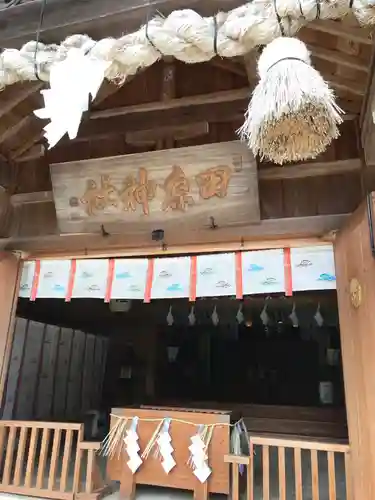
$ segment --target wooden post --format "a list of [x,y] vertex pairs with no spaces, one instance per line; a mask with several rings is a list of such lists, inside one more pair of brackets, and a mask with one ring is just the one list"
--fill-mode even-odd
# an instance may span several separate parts
[[[374,500],[375,495],[375,363],[375,258],[371,249],[368,210],[364,203],[351,217],[348,224],[337,236],[335,243],[335,258],[342,355],[350,447],[350,466],[347,471],[347,484],[351,484],[352,492],[348,492],[348,499]],[[372,196],[371,205],[375,204]]]
[[17,305],[20,274],[21,267],[19,258],[13,254],[8,252],[2,252],[0,255],[0,404],[2,409],[10,354],[14,330],[14,323]]

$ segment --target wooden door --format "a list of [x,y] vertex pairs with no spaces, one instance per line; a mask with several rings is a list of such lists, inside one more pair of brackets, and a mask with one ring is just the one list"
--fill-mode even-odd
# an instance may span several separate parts
[[[335,243],[335,256],[339,313],[344,378],[349,436],[351,451],[351,471],[353,491],[348,495],[348,499],[361,500],[375,500],[375,257],[371,248],[368,204],[364,203],[351,217],[346,226],[338,233]],[[372,207],[374,204],[374,196],[369,198]]]

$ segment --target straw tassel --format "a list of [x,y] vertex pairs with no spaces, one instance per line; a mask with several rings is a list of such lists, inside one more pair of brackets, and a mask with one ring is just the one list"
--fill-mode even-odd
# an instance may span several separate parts
[[245,117],[245,122],[238,132],[242,140],[246,141],[255,155],[278,164],[300,161],[314,158],[324,151],[333,140],[339,136],[338,124],[342,123],[341,110],[334,102],[334,94],[322,77],[311,65],[310,54],[304,43],[294,38],[282,37],[274,40],[265,47],[258,61],[259,82],[255,89]]

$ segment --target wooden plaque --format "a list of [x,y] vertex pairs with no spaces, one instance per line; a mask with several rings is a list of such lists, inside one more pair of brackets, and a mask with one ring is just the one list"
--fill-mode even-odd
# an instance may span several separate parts
[[248,149],[238,141],[106,158],[51,165],[51,175],[59,230],[63,233],[78,233],[99,232],[103,224],[106,231],[112,233],[125,232],[131,234],[163,229],[167,235],[170,230],[193,230],[217,226],[222,227],[247,224],[260,221],[256,161]]

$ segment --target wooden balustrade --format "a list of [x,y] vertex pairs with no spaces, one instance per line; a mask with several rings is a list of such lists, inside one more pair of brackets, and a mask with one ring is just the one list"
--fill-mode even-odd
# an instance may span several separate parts
[[[239,500],[243,483],[246,482],[246,500],[287,500],[291,499],[300,500],[352,500],[350,457],[349,445],[331,442],[307,441],[283,437],[251,436],[249,440],[250,446],[250,456],[225,455],[224,461],[231,464],[232,472],[232,500]],[[241,464],[246,468],[246,474],[241,480],[240,469]]]
[[65,500],[73,500],[75,496],[95,500],[103,488],[103,483],[99,479],[99,472],[96,462],[96,453],[101,443],[83,442],[83,424],[75,424],[51,422],[9,421],[0,421],[0,492]]

